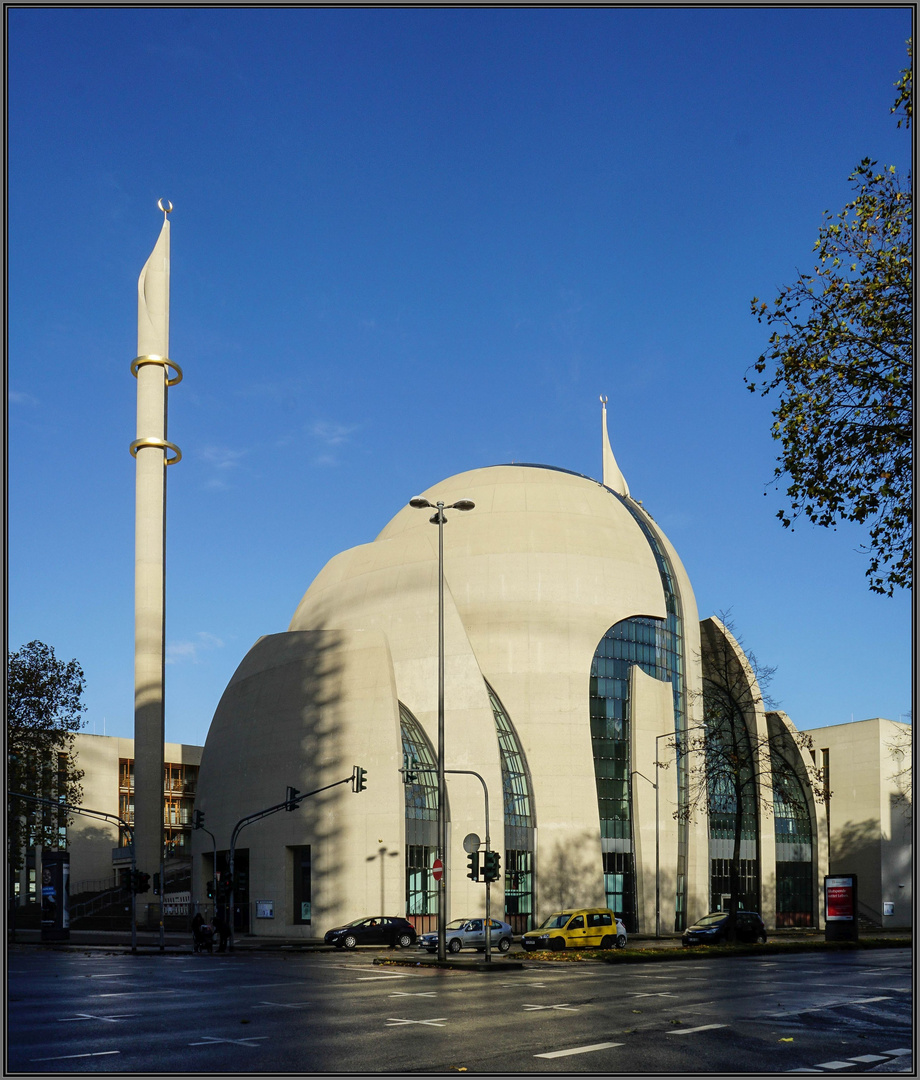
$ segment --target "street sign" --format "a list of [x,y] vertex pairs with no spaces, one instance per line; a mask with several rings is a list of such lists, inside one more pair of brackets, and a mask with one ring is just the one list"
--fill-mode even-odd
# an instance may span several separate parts
[[481,843],[480,837],[475,833],[469,833],[465,838],[463,842],[463,848],[465,852],[469,854],[479,850]]
[[432,875],[436,881],[440,881],[443,875],[443,864],[440,859],[436,859],[432,868]]

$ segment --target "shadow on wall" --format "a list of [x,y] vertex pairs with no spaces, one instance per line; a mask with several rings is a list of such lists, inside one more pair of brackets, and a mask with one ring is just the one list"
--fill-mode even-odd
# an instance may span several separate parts
[[595,906],[591,898],[603,893],[603,879],[601,858],[596,835],[585,832],[571,843],[557,842],[549,854],[542,853],[540,857],[538,887],[538,922],[554,911],[583,906]]

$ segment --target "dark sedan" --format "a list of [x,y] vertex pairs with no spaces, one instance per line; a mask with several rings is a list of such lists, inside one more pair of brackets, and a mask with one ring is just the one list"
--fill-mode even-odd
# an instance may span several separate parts
[[[682,941],[684,946],[703,944],[716,944],[726,940],[728,912],[715,912],[707,915],[691,926],[683,933]],[[766,929],[760,915],[752,912],[738,911],[736,917],[736,941],[752,943],[758,941],[765,943],[767,939]]]
[[416,930],[407,920],[397,917],[376,916],[358,919],[343,926],[329,930],[324,937],[325,943],[333,945],[338,948],[354,949],[357,945],[384,945],[407,948],[416,942]]

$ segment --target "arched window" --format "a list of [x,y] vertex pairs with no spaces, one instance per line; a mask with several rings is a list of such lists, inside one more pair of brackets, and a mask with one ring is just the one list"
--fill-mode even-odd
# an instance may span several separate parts
[[629,671],[634,664],[654,678],[675,683],[680,677],[678,644],[667,620],[642,616],[621,621],[610,628],[599,643],[592,663],[590,677],[590,721],[601,832],[605,892],[607,905],[622,917],[629,931],[636,931],[635,865],[632,834],[629,747],[630,704],[629,699]]
[[[406,860],[406,915],[422,917],[414,920],[419,931],[431,928],[423,917],[438,915],[438,886],[430,872],[437,854],[437,819],[438,795],[436,758],[426,735],[414,715],[400,701],[399,708],[404,766],[411,769],[413,765],[419,766],[412,783],[405,784]],[[449,809],[446,804],[445,813],[449,816]]]
[[813,832],[810,804],[804,786],[790,763],[773,748],[771,757],[776,855],[776,926],[813,926],[814,903],[812,862]]
[[504,822],[504,860],[505,916],[517,934],[532,928],[533,918],[534,831],[535,825],[530,774],[518,736],[504,707],[492,687],[486,682],[486,688],[494,716],[499,748],[502,775]]

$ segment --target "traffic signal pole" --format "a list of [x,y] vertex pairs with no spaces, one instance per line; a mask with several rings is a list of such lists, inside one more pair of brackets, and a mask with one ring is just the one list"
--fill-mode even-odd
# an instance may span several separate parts
[[238,821],[232,832],[229,854],[229,869],[230,883],[228,899],[229,909],[229,951],[234,951],[234,893],[236,885],[235,868],[235,849],[239,833],[248,825],[279,812],[294,810],[298,804],[310,796],[346,783],[351,783],[354,792],[364,791],[366,784],[366,770],[354,765],[352,774],[345,778],[309,792],[301,794],[289,786],[284,801],[249,815]]

